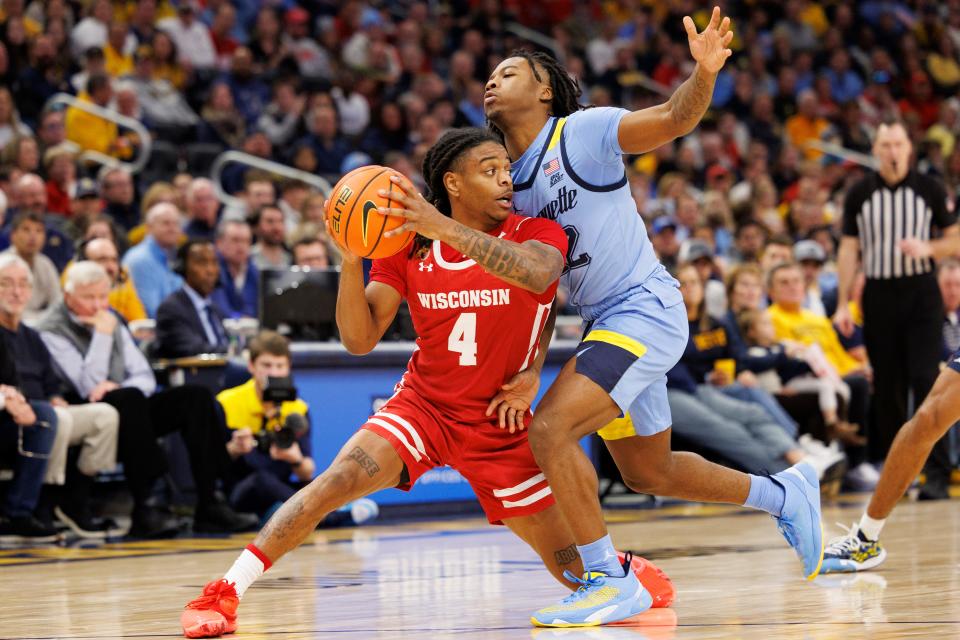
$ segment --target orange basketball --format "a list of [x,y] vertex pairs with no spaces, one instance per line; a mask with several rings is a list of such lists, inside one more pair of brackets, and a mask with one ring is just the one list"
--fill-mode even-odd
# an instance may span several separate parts
[[389,192],[397,189],[390,179],[396,172],[383,166],[372,165],[358,168],[345,175],[336,185],[330,195],[327,214],[332,232],[342,244],[358,256],[372,259],[389,257],[403,250],[416,235],[411,231],[395,237],[384,237],[384,233],[400,226],[406,221],[402,217],[379,214],[378,207],[396,206],[390,199],[381,197],[378,193],[381,189]]

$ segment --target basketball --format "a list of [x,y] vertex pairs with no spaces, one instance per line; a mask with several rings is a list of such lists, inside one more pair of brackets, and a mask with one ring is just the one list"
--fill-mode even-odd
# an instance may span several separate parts
[[361,257],[373,259],[389,257],[403,250],[416,235],[411,231],[396,237],[384,237],[384,233],[401,226],[405,221],[402,217],[379,214],[378,208],[395,206],[389,198],[383,198],[377,193],[381,190],[392,191],[396,188],[389,178],[396,172],[383,166],[372,165],[358,168],[345,175],[335,186],[329,199],[327,214],[332,232],[340,242],[352,252]]

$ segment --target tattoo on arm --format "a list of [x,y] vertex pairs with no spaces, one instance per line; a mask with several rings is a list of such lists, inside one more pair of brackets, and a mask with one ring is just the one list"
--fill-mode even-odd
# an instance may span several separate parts
[[488,272],[504,280],[529,290],[543,290],[551,284],[552,280],[544,281],[553,275],[551,265],[553,257],[545,247],[518,243],[497,238],[473,229],[461,226],[456,232],[450,245],[474,260]]
[[711,103],[715,79],[711,79],[708,75],[698,69],[674,92],[669,101],[671,118],[676,125],[690,129],[698,123]]
[[366,472],[369,477],[372,477],[381,470],[379,466],[371,456],[364,451],[361,447],[356,446],[347,457],[349,459],[354,461]]
[[567,565],[575,561],[580,557],[575,544],[572,544],[554,553],[558,565],[562,566]]

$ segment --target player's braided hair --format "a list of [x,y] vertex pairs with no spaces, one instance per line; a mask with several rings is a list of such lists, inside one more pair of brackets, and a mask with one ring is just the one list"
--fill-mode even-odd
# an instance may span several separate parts
[[[483,129],[471,127],[452,130],[443,135],[428,151],[423,159],[422,172],[427,188],[426,199],[445,215],[452,215],[451,203],[443,180],[446,173],[452,170],[464,153],[475,147],[488,142],[501,144],[501,141],[490,132]],[[417,234],[411,250],[411,256],[418,255],[431,244],[431,240]]]
[[[567,71],[557,60],[546,53],[539,51],[514,50],[508,57],[515,57],[522,58],[528,62],[534,75],[538,82],[544,82],[537,65],[547,72],[549,83],[553,91],[549,114],[556,117],[564,117],[584,108],[579,102],[582,91],[577,80],[571,77]],[[490,130],[503,142],[504,137],[501,130],[488,120],[487,124]]]

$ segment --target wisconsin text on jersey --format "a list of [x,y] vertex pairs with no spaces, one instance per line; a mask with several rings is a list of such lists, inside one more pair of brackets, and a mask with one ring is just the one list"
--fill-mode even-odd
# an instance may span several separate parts
[[500,289],[464,290],[442,293],[417,293],[421,306],[426,309],[450,309],[474,307],[504,306],[510,304],[510,288]]

